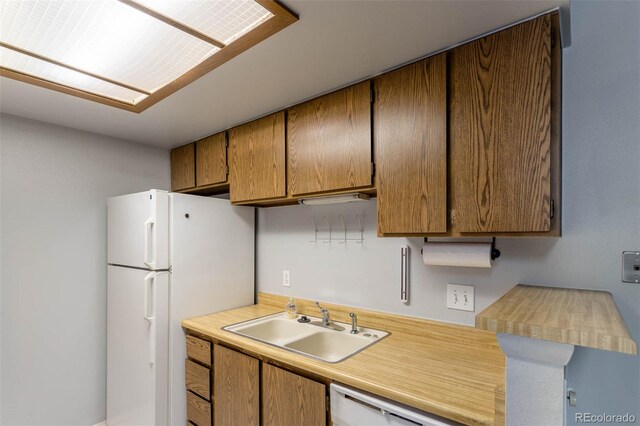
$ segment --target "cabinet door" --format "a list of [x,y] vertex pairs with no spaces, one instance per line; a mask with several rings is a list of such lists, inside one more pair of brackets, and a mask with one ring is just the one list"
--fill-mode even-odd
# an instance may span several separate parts
[[287,134],[288,140],[289,192],[293,195],[297,195],[370,186],[372,182],[371,102],[370,82],[368,81],[293,107],[288,110]]
[[218,345],[214,345],[214,424],[226,426],[245,426],[258,425],[260,420],[260,393],[259,360]]
[[273,366],[267,364],[263,364],[262,374],[263,386],[263,426],[279,426],[283,425],[296,426],[326,426],[326,386],[322,384]]
[[226,139],[226,132],[221,132],[196,142],[195,148],[196,170],[196,183],[197,187],[227,182],[227,162]]
[[229,169],[230,196],[231,202],[240,202],[282,197],[286,197],[285,178],[285,122],[284,111],[263,118],[229,130],[229,146],[230,154]]
[[450,190],[453,230],[460,232],[544,232],[550,229],[551,212],[550,208],[551,84],[551,17],[546,15],[457,48],[450,53],[451,102],[450,115]]
[[378,225],[379,234],[414,234],[447,232],[447,159],[446,118],[447,114],[446,95],[446,54],[440,54],[378,77],[374,82],[375,91],[374,114],[374,138],[376,150],[377,181]]
[[177,191],[192,188],[196,186],[195,177],[195,154],[194,143],[171,149],[171,187],[172,191]]

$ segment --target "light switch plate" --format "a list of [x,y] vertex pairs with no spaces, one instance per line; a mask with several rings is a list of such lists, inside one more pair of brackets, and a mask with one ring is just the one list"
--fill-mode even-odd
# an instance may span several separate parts
[[289,287],[291,286],[290,277],[290,271],[288,270],[283,270],[283,281],[282,283],[284,287]]
[[624,282],[640,284],[640,251],[623,251],[622,280]]
[[457,284],[447,284],[447,308],[452,309],[468,311],[474,312],[475,310],[474,286]]

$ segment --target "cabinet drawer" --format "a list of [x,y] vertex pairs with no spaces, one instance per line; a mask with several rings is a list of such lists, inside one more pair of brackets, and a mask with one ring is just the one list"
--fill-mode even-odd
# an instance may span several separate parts
[[210,426],[212,418],[211,411],[211,403],[189,391],[187,391],[187,420],[198,426]]
[[210,400],[210,370],[207,368],[187,359],[185,362],[185,370],[186,388],[191,391],[207,400]]
[[194,360],[204,364],[207,366],[211,366],[211,346],[210,342],[197,338],[193,336],[186,336],[186,352],[188,357]]

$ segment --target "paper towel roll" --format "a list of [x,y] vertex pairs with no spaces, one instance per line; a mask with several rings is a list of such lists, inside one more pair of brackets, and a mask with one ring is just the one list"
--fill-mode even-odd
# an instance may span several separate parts
[[443,266],[477,267],[488,268],[492,268],[491,251],[491,243],[480,243],[470,242],[466,243],[426,242],[423,247],[423,261],[426,265]]

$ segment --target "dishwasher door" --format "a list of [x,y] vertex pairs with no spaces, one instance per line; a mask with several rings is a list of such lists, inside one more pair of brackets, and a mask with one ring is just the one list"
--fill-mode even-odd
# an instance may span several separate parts
[[332,422],[336,426],[414,426],[418,425],[429,426],[460,425],[458,423],[409,407],[372,394],[334,383],[330,385],[331,411]]

